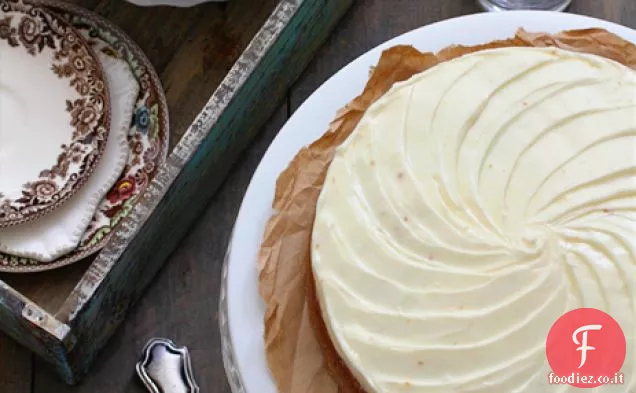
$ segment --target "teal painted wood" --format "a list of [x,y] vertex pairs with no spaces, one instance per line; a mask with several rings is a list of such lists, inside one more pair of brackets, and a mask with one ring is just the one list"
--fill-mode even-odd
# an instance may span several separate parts
[[58,373],[63,374],[69,373],[70,369],[66,355],[72,348],[75,342],[68,326],[60,322],[53,316],[33,304],[19,293],[0,280],[0,328],[6,333],[44,359],[54,364],[57,368]]
[[[80,282],[55,316],[46,315],[47,324],[22,318],[15,321],[3,314],[17,315],[30,305],[27,299],[8,305],[0,303],[0,325],[14,337],[55,365],[62,379],[69,384],[76,384],[88,370],[95,356],[112,335],[131,305],[136,301],[227,175],[240,153],[249,143],[284,97],[288,89],[297,78],[353,0],[283,0],[236,63],[169,157],[130,215],[124,219],[107,246],[91,265]],[[20,295],[8,288],[6,294],[0,287],[0,298],[18,299]],[[20,339],[26,336],[39,337],[34,341]],[[28,332],[14,330],[25,324]]]

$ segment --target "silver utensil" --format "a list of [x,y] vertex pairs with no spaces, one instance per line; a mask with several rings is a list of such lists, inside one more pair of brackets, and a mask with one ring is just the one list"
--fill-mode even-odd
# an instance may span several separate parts
[[477,0],[477,2],[481,7],[487,11],[525,10],[563,11],[569,6],[572,0]]
[[153,338],[148,342],[144,348],[142,358],[136,365],[136,370],[139,377],[150,393],[199,393],[199,388],[195,381],[191,365],[191,360],[189,352],[186,347],[177,347],[171,340],[160,338]]

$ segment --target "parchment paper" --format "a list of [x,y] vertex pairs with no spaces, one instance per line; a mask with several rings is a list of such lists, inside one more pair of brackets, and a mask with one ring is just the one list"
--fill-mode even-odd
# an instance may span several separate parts
[[317,200],[335,149],[354,129],[366,109],[396,82],[404,80],[441,62],[475,51],[491,48],[513,46],[555,46],[563,49],[600,55],[617,61],[636,69],[636,46],[602,29],[566,31],[553,35],[542,33],[530,33],[520,29],[513,38],[472,47],[458,46],[449,47],[436,54],[420,52],[409,46],[397,46],[384,51],[361,95],[356,98],[339,111],[325,134],[309,146],[302,149],[278,178],[273,206],[277,213],[267,222],[258,262],[261,295],[266,303],[265,330],[266,357],[280,393],[343,393],[329,371],[319,342],[309,319],[307,278],[310,273],[309,254],[311,234]]

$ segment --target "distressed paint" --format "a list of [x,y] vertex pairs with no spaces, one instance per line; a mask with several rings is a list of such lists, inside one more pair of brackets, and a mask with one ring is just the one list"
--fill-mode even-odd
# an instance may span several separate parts
[[[283,0],[232,68],[188,130],[169,156],[166,163],[159,171],[129,216],[120,223],[120,227],[109,244],[96,259],[62,308],[62,317],[71,322],[101,284],[106,275],[159,204],[179,174],[218,120],[230,101],[259,64],[261,59],[278,37],[297,9],[302,0]],[[63,315],[68,312],[68,316]]]
[[14,289],[0,281],[0,327],[4,332],[48,362],[54,363],[59,374],[63,375],[72,372],[67,359],[66,354],[71,351],[76,341],[70,330],[69,326],[60,322],[53,316],[36,306]]
[[[49,316],[56,324],[33,323],[22,316],[24,306],[30,302],[11,289],[0,288],[0,299],[10,300],[10,308],[0,301],[0,327],[50,362],[55,363],[62,379],[70,384],[77,383],[90,366],[94,357],[123,320],[128,309],[138,298],[226,176],[238,156],[270,115],[339,19],[354,0],[282,0],[275,10],[234,65],[168,158],[129,216],[124,219],[106,247],[98,256],[55,316]],[[65,337],[56,337],[61,331],[65,331]]]

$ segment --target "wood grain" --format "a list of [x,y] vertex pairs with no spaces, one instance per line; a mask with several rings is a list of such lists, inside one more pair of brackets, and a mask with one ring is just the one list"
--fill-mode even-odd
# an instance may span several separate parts
[[[215,89],[277,4],[279,0],[234,0],[230,3],[209,3],[191,8],[175,8],[163,7],[143,8],[132,5],[124,1],[94,0],[73,0],[72,2],[93,10],[110,20],[123,29],[144,51],[162,79],[170,111],[170,151],[174,147]],[[93,258],[89,258],[83,262],[55,271],[24,275],[0,273],[0,278],[49,312],[55,314],[83,275]],[[160,30],[146,26],[161,26]]]
[[204,22],[196,24],[191,30],[189,39],[183,42],[173,57],[160,74],[166,91],[167,100],[172,114],[171,129],[171,141],[178,141],[209,98],[211,93],[218,85],[279,1],[275,0],[263,0],[259,1],[247,0],[234,0],[227,4],[221,15],[216,8],[202,10]]
[[48,312],[53,313],[60,307],[71,292],[90,264],[91,258],[62,268],[47,272],[27,274],[20,274],[0,273],[0,279],[18,291],[26,296],[32,301],[40,305]]
[[[281,106],[246,154],[242,155],[229,178],[224,184],[194,228],[171,257],[149,290],[99,357],[91,374],[81,386],[72,388],[61,384],[48,366],[39,361],[35,362],[32,393],[94,392],[99,393],[123,392],[140,393],[145,391],[136,382],[132,367],[145,341],[154,336],[167,336],[192,349],[195,373],[203,392],[229,393],[221,361],[215,312],[217,305],[219,279],[225,246],[242,197],[256,165],[269,143],[285,120],[288,111]],[[179,80],[178,74],[189,67],[187,60],[175,58],[175,54],[187,48],[213,48],[207,53],[232,52],[232,45],[241,28],[241,20],[235,19],[224,45],[211,44],[193,37],[194,30],[212,34],[215,28],[204,24],[229,27],[226,22],[232,13],[240,14],[242,7],[253,7],[259,0],[232,0],[243,6],[211,4],[193,10],[151,9],[138,9],[118,0],[77,0],[114,19],[131,34],[159,67],[173,105],[181,105],[193,87]],[[291,90],[288,102],[289,112],[295,110],[321,83],[354,58],[387,39],[417,27],[440,20],[478,11],[473,0],[364,0],[356,3]],[[5,364],[7,359],[16,359],[14,373],[0,373],[0,392],[25,393],[30,390],[31,357],[24,350],[8,345],[6,337],[0,336],[0,363]],[[631,0],[574,0],[571,12],[603,18],[636,28],[636,3]],[[222,70],[225,62],[214,58],[204,60],[200,57],[193,62],[199,67],[209,64]],[[141,27],[150,23],[163,26],[159,35]],[[223,18],[205,20],[216,6]],[[195,87],[192,100],[201,99]],[[173,110],[173,124],[179,123]],[[184,113],[191,114],[184,104]],[[12,375],[21,375],[12,381]]]
[[636,2],[629,0],[608,0],[604,1],[582,0],[573,0],[572,4],[569,9],[569,12],[584,15],[600,18],[627,26],[631,28],[636,28]]
[[352,7],[339,26],[332,34],[327,42],[316,56],[314,61],[308,66],[303,75],[290,91],[291,110],[295,111],[304,100],[329,77],[356,58],[376,46],[394,37],[424,25],[466,14],[477,13],[479,9],[473,0],[394,0],[388,1],[374,0]]
[[134,366],[145,343],[152,337],[169,337],[179,344],[188,346],[191,352],[195,376],[202,392],[229,393],[222,364],[220,341],[215,312],[218,303],[221,263],[225,253],[229,234],[241,202],[241,198],[257,165],[269,144],[287,118],[286,104],[282,104],[276,111],[247,153],[240,156],[235,171],[222,186],[190,233],[175,252],[141,301],[135,306],[122,326],[98,358],[94,366],[94,370],[81,385],[74,388],[62,384],[47,364],[37,361],[35,365],[34,393],[61,393],[72,392],[83,393],[146,392],[139,385],[134,374]]
[[15,393],[32,393],[32,355],[4,334],[0,332],[0,392]]
[[225,178],[238,155],[253,138],[286,93],[287,88],[298,76],[336,22],[351,3],[344,0],[282,0],[212,95],[208,103],[188,129],[154,179],[137,202],[129,216],[123,219],[107,246],[97,257],[69,297],[55,315],[57,319],[69,325],[75,342],[68,353],[63,354],[58,363],[61,376],[69,383],[75,383],[87,370],[95,356],[123,320],[129,307],[135,302],[195,219]]
[[[60,379],[69,384],[76,384],[87,372],[96,356],[124,319],[130,307],[135,303],[223,181],[240,153],[250,143],[281,100],[285,99],[288,88],[296,79],[353,0],[277,0],[275,9],[270,13],[264,13],[261,21],[255,17],[259,7],[236,0],[232,4],[243,4],[240,13],[229,10],[228,15],[237,15],[232,22],[241,25],[240,32],[250,39],[242,39],[247,46],[244,51],[239,42],[225,54],[215,51],[215,58],[204,60],[211,65],[196,68],[198,56],[207,51],[200,46],[216,40],[215,33],[232,32],[231,24],[210,30],[205,26],[192,32],[196,45],[181,47],[175,57],[188,59],[189,68],[184,68],[177,74],[194,83],[176,94],[185,99],[196,96],[189,92],[203,86],[199,99],[206,98],[205,106],[196,110],[196,119],[187,122],[188,128],[154,178],[136,202],[129,215],[121,220],[106,246],[95,258],[59,308],[52,311],[53,297],[41,296],[47,304],[40,307],[23,296],[39,296],[43,287],[63,290],[68,276],[33,275],[28,282],[21,281],[23,295],[8,286],[0,287],[0,326],[10,335],[55,365]],[[231,67],[229,71],[215,68],[220,57]],[[220,83],[213,78],[207,86],[205,81],[218,73],[224,75]],[[238,15],[250,16],[249,20],[238,19]]]

